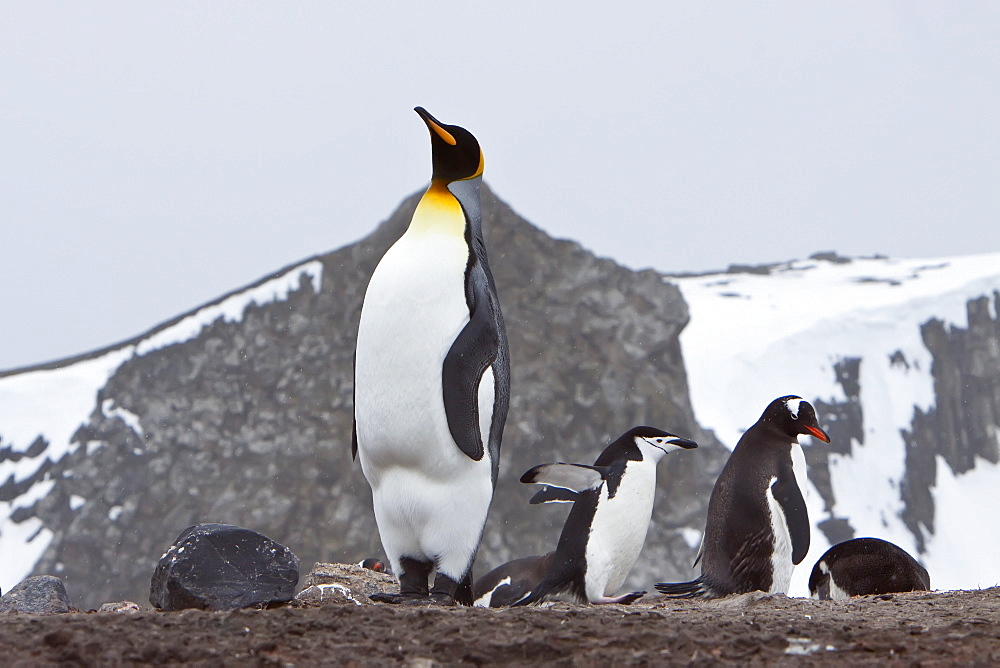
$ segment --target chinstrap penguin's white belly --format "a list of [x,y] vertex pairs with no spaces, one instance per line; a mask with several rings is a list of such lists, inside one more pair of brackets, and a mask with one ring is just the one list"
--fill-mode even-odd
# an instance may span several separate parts
[[613,595],[622,585],[635,563],[643,546],[651,517],[655,490],[655,463],[630,461],[614,498],[608,499],[607,484],[601,489],[600,496],[587,543],[585,579],[588,599],[594,600]]

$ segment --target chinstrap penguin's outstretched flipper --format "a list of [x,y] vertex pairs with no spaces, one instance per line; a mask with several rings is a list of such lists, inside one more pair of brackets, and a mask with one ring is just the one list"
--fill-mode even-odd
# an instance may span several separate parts
[[797,441],[798,435],[808,435],[829,443],[829,438],[820,426],[813,406],[799,396],[787,395],[776,399],[769,404],[758,421],[743,434],[729,458],[713,489],[703,541],[695,563],[701,562],[701,576],[690,582],[658,583],[655,589],[671,598],[713,598],[758,590],[770,593],[786,593],[794,566],[806,556],[810,541],[810,528],[807,509],[800,486],[806,482],[804,456]]
[[[632,592],[618,596],[612,596],[622,585],[641,551],[651,517],[656,485],[656,464],[667,452],[698,447],[695,442],[652,427],[635,427],[622,435],[605,449],[592,466],[563,463],[539,465],[526,472],[520,482],[545,485],[543,502],[569,501],[573,503],[545,577],[513,605],[524,606],[555,598],[581,603],[604,604],[611,603],[628,604],[643,596],[646,592]],[[539,502],[537,493],[532,503]]]
[[419,202],[407,230],[383,256],[371,278],[363,301],[355,358],[353,450],[372,489],[374,510],[382,544],[401,592],[375,594],[374,601],[472,605],[472,568],[498,476],[499,451],[509,400],[509,358],[507,338],[481,229],[480,189],[484,163],[478,140],[462,127],[443,124],[419,106],[416,110],[430,132],[433,163],[432,182]]

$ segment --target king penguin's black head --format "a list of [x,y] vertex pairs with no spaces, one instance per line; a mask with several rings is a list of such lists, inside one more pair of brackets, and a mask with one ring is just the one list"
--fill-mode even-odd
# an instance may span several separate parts
[[785,434],[792,437],[799,435],[809,435],[826,442],[830,441],[829,437],[819,424],[815,410],[811,404],[800,397],[795,395],[787,395],[778,398],[771,402],[765,410],[761,417],[762,422],[766,421],[776,427]]
[[433,168],[432,179],[447,182],[470,179],[483,174],[484,162],[482,152],[477,140],[470,132],[459,126],[442,124],[421,106],[414,109],[428,126],[431,135]]

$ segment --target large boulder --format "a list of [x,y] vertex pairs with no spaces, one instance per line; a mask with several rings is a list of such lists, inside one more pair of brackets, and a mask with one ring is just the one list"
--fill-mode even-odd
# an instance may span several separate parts
[[17,613],[40,614],[64,613],[72,610],[72,606],[63,582],[57,577],[46,575],[39,575],[25,579],[0,598],[0,613]]
[[160,610],[177,610],[190,608],[225,610],[287,602],[292,599],[299,576],[299,559],[286,547],[252,530],[224,524],[199,524],[185,530],[161,557],[152,578],[150,589],[150,603]]

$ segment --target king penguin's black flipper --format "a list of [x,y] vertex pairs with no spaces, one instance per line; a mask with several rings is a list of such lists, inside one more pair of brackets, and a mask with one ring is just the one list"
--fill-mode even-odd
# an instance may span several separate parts
[[[479,385],[486,370],[497,360],[500,343],[495,320],[491,312],[487,281],[481,272],[470,271],[471,293],[470,320],[456,338],[445,358],[443,366],[443,396],[446,415],[451,434],[461,451],[474,460],[479,461],[484,455],[482,427],[479,423]],[[491,425],[485,425],[488,438]]]
[[[356,461],[357,457],[358,449],[357,424],[355,411],[356,399],[355,401],[356,393],[353,388],[352,391],[352,461]],[[352,388],[355,382],[356,374],[356,350],[352,358]]]

